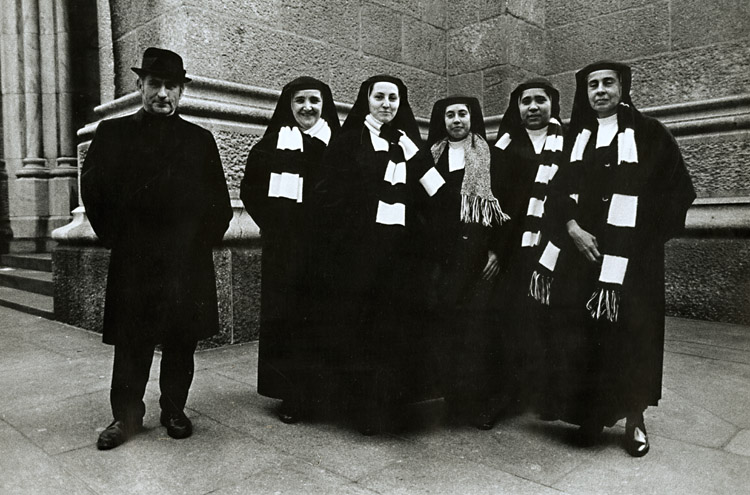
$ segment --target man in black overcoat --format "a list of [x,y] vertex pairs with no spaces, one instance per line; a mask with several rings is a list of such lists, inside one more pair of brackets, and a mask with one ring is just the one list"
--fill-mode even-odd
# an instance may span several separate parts
[[138,75],[137,85],[144,106],[134,114],[100,122],[87,154],[81,176],[81,193],[91,225],[104,246],[111,249],[104,319],[103,342],[115,346],[110,399],[114,420],[98,437],[97,447],[102,450],[117,447],[141,428],[145,410],[143,399],[156,344],[162,345],[160,384],[161,423],[172,438],[186,438],[192,434],[192,425],[184,410],[194,371],[193,355],[198,341],[218,333],[218,314],[212,247],[220,242],[232,216],[230,201],[216,142],[209,131],[182,119],[176,111],[187,79],[180,55],[167,50],[149,47],[143,54],[142,67],[133,69]]

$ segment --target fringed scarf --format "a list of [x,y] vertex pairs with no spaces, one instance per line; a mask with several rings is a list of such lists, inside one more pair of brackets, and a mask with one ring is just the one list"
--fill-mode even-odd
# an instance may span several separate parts
[[389,160],[385,170],[384,181],[388,182],[391,190],[387,198],[379,199],[375,222],[384,225],[396,225],[405,226],[406,220],[406,209],[405,200],[393,200],[403,195],[398,192],[406,193],[407,170],[406,162],[414,156],[419,150],[416,144],[402,131],[387,124],[383,124],[368,114],[365,119],[365,126],[368,131],[375,152],[386,152]]
[[[563,145],[563,133],[561,124],[557,119],[551,118],[547,128],[547,134],[540,158],[540,162],[532,189],[527,210],[526,220],[524,224],[525,229],[521,241],[521,247],[526,248],[532,248],[538,246],[541,241],[541,228],[548,188],[549,183],[555,175],[559,168],[558,164],[561,162]],[[495,146],[504,151],[512,141],[510,134],[506,133],[498,141]]]
[[[614,166],[613,191],[609,204],[606,225],[602,234],[597,238],[599,250],[603,256],[597,285],[585,306],[594,320],[605,319],[611,322],[618,322],[621,294],[632,252],[637,225],[638,195],[644,181],[643,167],[638,167],[638,154],[633,126],[635,110],[625,103],[620,103],[618,110],[618,130],[616,138],[609,146],[617,145],[617,160],[615,164],[604,166]],[[539,261],[539,268],[533,273],[530,285],[530,295],[542,304],[550,305],[552,277],[562,250],[550,240],[547,244]],[[592,129],[583,128],[577,136],[572,150],[569,165],[574,173],[582,167],[600,166],[593,161],[595,153],[584,153],[592,134]],[[578,202],[578,191],[572,191],[570,196],[573,201]],[[574,176],[572,184],[580,183]]]
[[[485,226],[499,225],[510,218],[503,212],[498,201],[493,195],[491,190],[490,167],[490,147],[480,135],[472,134],[461,142],[463,147],[463,167],[465,171],[461,189],[461,205],[460,220],[465,223],[476,223]],[[433,165],[423,176],[420,180],[428,195],[433,196],[446,181]],[[449,145],[448,137],[434,143],[430,151],[435,165]]]

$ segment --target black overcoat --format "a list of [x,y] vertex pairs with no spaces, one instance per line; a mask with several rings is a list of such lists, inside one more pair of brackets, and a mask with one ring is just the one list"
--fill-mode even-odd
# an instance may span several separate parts
[[175,115],[166,118],[153,116],[141,109],[136,114],[100,122],[85,159],[81,177],[81,193],[90,223],[102,243],[111,250],[104,318],[103,341],[108,344],[132,346],[161,343],[166,340],[193,341],[208,337],[218,332],[217,299],[212,247],[220,242],[232,216],[232,210],[217,146],[210,132]]

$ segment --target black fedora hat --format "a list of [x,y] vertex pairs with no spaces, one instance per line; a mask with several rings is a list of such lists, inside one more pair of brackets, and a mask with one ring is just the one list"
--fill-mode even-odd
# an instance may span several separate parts
[[182,58],[177,53],[167,50],[154,47],[149,47],[144,51],[142,61],[142,67],[132,67],[131,69],[137,74],[142,77],[149,74],[186,83],[192,80],[186,77]]

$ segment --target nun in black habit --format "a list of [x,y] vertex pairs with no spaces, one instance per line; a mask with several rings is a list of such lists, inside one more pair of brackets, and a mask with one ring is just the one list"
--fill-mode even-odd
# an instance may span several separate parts
[[258,393],[283,400],[279,413],[280,420],[288,423],[295,422],[308,404],[316,399],[316,392],[320,387],[319,368],[324,350],[304,321],[313,309],[307,306],[314,288],[309,285],[310,261],[316,248],[311,242],[310,224],[313,218],[311,192],[327,146],[340,127],[337,113],[330,89],[325,83],[310,77],[299,77],[287,84],[282,91],[274,113],[263,137],[249,152],[244,178],[241,183],[241,198],[247,210],[261,229],[262,252],[261,273],[261,305],[258,374]]
[[442,391],[452,412],[483,429],[491,429],[494,419],[494,389],[498,383],[498,333],[492,324],[495,314],[491,305],[491,296],[500,264],[496,253],[499,227],[507,218],[491,190],[490,167],[490,148],[486,141],[484,122],[479,101],[474,97],[454,96],[435,102],[431,116],[428,146],[420,155],[415,166],[420,185],[419,210],[426,222],[427,254],[432,263],[430,281],[432,327],[436,333],[437,353],[437,367],[442,379]]
[[552,400],[547,382],[555,376],[544,363],[547,352],[554,352],[546,322],[547,313],[529,297],[530,278],[539,257],[539,247],[542,242],[541,228],[552,212],[545,210],[545,204],[551,182],[555,176],[563,159],[563,133],[560,117],[559,92],[545,78],[532,78],[517,86],[512,92],[498,132],[498,140],[492,148],[492,182],[493,192],[510,218],[499,231],[498,255],[500,262],[500,271],[497,300],[502,318],[501,331],[502,402],[508,412],[519,412],[528,407],[534,407],[545,413],[544,403]]
[[335,339],[337,352],[329,363],[330,380],[340,398],[346,397],[349,406],[353,406],[360,430],[365,435],[379,432],[396,403],[414,401],[419,392],[415,390],[411,372],[420,350],[413,345],[410,304],[413,281],[411,255],[414,218],[411,185],[416,180],[411,171],[411,160],[419,150],[421,143],[418,127],[409,104],[407,88],[399,78],[379,74],[364,81],[340,134],[330,145],[325,155],[325,175],[315,188],[321,223],[319,232],[326,240],[322,291],[328,295],[327,320],[331,342]]
[[548,233],[532,282],[541,288],[533,293],[539,302],[550,306],[553,331],[559,332],[563,361],[558,417],[581,426],[581,440],[593,442],[604,426],[611,426],[622,418],[626,418],[625,447],[632,456],[644,456],[650,448],[642,414],[648,406],[656,406],[661,396],[665,311],[664,244],[683,230],[687,211],[696,195],[676,141],[660,122],[637,111],[630,98],[631,74],[629,66],[606,60],[587,66],[576,74],[577,86],[565,150],[566,163],[561,166],[549,197],[550,210],[560,216]]

